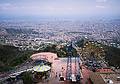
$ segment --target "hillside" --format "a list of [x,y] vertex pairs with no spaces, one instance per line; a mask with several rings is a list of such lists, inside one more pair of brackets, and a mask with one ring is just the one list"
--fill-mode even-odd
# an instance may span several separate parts
[[29,58],[29,57],[32,53],[32,51],[19,51],[18,48],[17,48],[13,46],[4,45],[0,45],[0,72],[3,71],[7,71],[11,69],[14,69],[14,67],[22,63]]
[[109,65],[111,65],[117,67],[119,66],[120,68],[120,49],[119,48],[111,47],[106,46],[107,51],[106,52],[106,57],[105,58],[107,62],[108,60]]

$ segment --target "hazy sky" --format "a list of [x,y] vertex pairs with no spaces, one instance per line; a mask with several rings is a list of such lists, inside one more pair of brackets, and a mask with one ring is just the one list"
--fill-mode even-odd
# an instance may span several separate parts
[[59,17],[66,16],[92,16],[96,15],[95,16],[99,15],[103,16],[105,15],[110,16],[108,15],[113,15],[115,16],[120,15],[120,0],[0,0],[0,15],[3,16],[55,16]]

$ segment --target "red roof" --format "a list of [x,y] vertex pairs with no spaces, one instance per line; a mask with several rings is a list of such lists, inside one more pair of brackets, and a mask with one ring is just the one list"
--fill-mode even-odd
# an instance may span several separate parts
[[98,72],[105,73],[110,72],[114,72],[109,68],[104,68],[100,69],[95,70]]

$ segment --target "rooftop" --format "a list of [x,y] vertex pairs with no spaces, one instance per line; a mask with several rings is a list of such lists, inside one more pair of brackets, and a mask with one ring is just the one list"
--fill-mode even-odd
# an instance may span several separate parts
[[102,69],[98,69],[95,71],[102,73],[112,73],[113,71],[109,68],[100,68]]
[[[93,72],[90,76],[90,80],[91,78],[92,82],[96,84],[97,83],[98,84],[120,84],[120,74],[119,73],[109,72],[108,73],[106,72],[107,73],[96,72],[94,74]],[[98,82],[99,80],[99,83]]]
[[57,54],[49,52],[40,52],[42,53],[33,54],[30,58],[33,60],[38,60],[45,59],[49,61],[49,62],[53,62],[57,57],[58,59]]

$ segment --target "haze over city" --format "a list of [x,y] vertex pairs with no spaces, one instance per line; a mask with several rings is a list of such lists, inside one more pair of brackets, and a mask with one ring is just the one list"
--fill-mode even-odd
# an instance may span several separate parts
[[120,13],[119,9],[120,7],[120,0],[33,0],[19,0],[21,1],[15,0],[1,0],[0,3],[0,15],[2,19],[17,18],[49,18],[76,18],[97,17],[119,17]]

